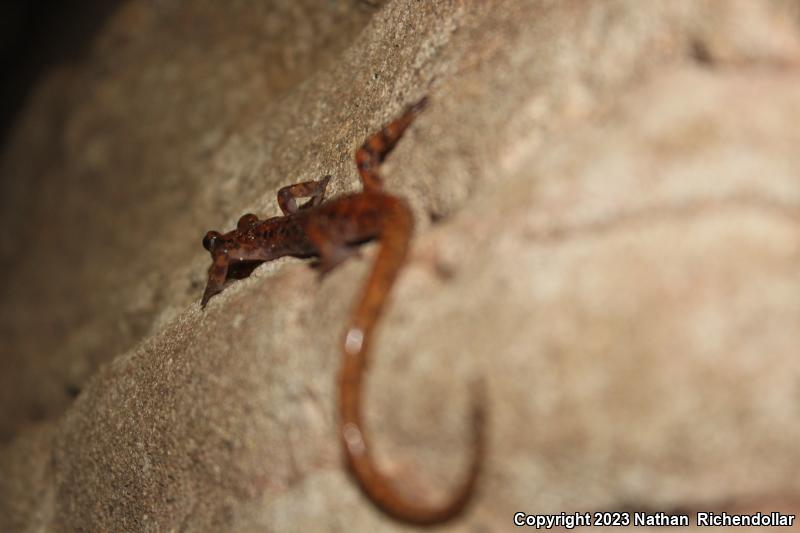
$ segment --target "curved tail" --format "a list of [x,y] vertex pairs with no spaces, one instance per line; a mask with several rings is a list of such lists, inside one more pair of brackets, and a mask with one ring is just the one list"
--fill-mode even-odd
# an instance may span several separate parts
[[473,427],[472,457],[468,473],[455,493],[448,501],[436,506],[404,497],[397,492],[390,478],[381,472],[375,463],[368,440],[363,428],[361,406],[364,375],[368,362],[369,347],[376,322],[384,306],[384,302],[406,257],[413,221],[410,210],[403,200],[385,195],[384,200],[386,207],[380,233],[380,249],[373,268],[357,304],[345,336],[343,350],[344,359],[339,381],[340,403],[340,433],[349,467],[364,493],[382,510],[395,519],[420,525],[431,525],[447,521],[463,510],[472,496],[482,463],[485,445],[483,388],[477,391],[472,409]]

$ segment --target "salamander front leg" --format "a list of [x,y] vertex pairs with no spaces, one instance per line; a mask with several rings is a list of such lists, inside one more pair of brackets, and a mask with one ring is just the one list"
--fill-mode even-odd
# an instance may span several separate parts
[[208,280],[201,302],[201,308],[205,308],[210,298],[223,290],[230,262],[227,254],[219,254],[214,257],[213,262],[208,271]]
[[[278,203],[284,215],[292,214],[300,210],[319,205],[324,199],[325,191],[331,177],[332,176],[328,175],[316,181],[307,181],[283,187],[279,190],[277,195]],[[309,201],[297,207],[296,199],[310,197]]]

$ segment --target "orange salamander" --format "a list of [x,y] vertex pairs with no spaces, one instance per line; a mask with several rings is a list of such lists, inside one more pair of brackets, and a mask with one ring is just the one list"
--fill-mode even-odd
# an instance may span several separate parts
[[[280,188],[277,202],[284,215],[261,220],[254,214],[242,215],[234,230],[224,234],[214,231],[207,232],[202,245],[211,253],[212,261],[200,306],[205,307],[211,297],[222,291],[227,281],[248,275],[256,265],[284,256],[317,257],[323,274],[334,268],[354,252],[358,244],[375,239],[379,239],[380,247],[372,269],[356,304],[343,339],[343,361],[339,377],[339,432],[348,466],[366,496],[380,509],[397,520],[420,525],[433,525],[449,520],[460,513],[471,499],[484,455],[484,412],[482,398],[477,394],[473,407],[473,449],[470,467],[465,479],[447,502],[436,505],[403,496],[397,492],[391,479],[376,466],[364,429],[361,408],[363,384],[370,344],[376,323],[387,301],[387,297],[408,252],[413,223],[412,211],[404,200],[384,192],[377,169],[407,128],[426,105],[426,99],[422,99],[366,140],[356,153],[356,163],[363,186],[362,191],[323,201],[330,176]],[[299,206],[297,198],[310,198]]]

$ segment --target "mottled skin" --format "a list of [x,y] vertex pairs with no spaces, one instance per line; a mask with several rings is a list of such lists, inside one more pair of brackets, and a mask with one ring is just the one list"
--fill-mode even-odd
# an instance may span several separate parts
[[[423,525],[442,523],[460,513],[471,498],[482,462],[484,442],[482,397],[477,393],[473,409],[473,456],[467,477],[449,500],[438,506],[400,495],[395,489],[393,482],[376,467],[363,427],[361,412],[361,397],[370,344],[375,325],[383,309],[392,285],[406,257],[413,225],[412,215],[406,201],[383,192],[377,168],[427,102],[423,99],[398,118],[368,138],[356,154],[356,162],[363,185],[363,192],[344,195],[323,203],[330,176],[285,187],[278,192],[278,203],[284,215],[262,220],[251,214],[242,215],[235,230],[224,234],[210,231],[202,242],[213,258],[201,304],[204,308],[211,297],[223,290],[226,280],[248,275],[256,264],[284,256],[319,257],[321,270],[326,273],[354,252],[356,244],[379,238],[381,245],[372,270],[357,302],[344,336],[343,361],[339,382],[340,433],[348,466],[365,494],[383,511],[397,520]],[[311,199],[298,207],[296,199],[305,197]]]

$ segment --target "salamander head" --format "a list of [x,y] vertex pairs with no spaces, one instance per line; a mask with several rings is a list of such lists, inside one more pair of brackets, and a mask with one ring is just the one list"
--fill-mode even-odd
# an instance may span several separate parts
[[234,250],[238,249],[246,240],[246,234],[237,230],[234,230],[225,234],[221,234],[216,231],[209,231],[204,237],[202,241],[203,247],[211,253],[212,257],[218,254],[226,255]]
[[214,231],[209,231],[204,237],[202,243],[204,248],[209,251],[212,255],[218,251],[235,249],[238,245],[249,243],[253,240],[253,229],[258,225],[259,220],[256,215],[248,213],[239,218],[236,229],[224,234]]
[[213,253],[216,248],[218,247],[222,240],[222,236],[219,232],[215,231],[210,231],[203,237],[202,244],[205,249]]

